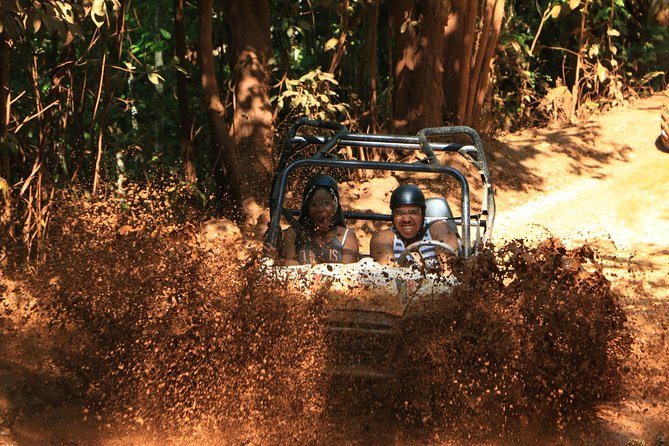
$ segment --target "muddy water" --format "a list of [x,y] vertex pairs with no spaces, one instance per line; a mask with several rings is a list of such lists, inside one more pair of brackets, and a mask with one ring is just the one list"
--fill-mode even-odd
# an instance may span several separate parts
[[[288,287],[260,273],[257,250],[233,231],[207,238],[192,224],[180,223],[170,211],[107,204],[66,206],[54,222],[45,262],[29,275],[6,264],[5,277],[21,284],[3,302],[8,309],[0,326],[4,339],[18,339],[30,332],[52,340],[39,354],[51,364],[50,376],[67,389],[67,397],[43,398],[45,406],[72,406],[74,424],[95,419],[112,430],[117,439],[134,432],[152,438],[190,443],[313,444],[347,443],[410,444],[470,441],[506,443],[548,436],[574,435],[578,439],[598,437],[594,409],[601,401],[616,400],[630,341],[618,298],[601,272],[594,252],[586,246],[569,251],[555,238],[529,248],[520,241],[488,250],[474,259],[451,265],[462,285],[402,324],[402,341],[395,364],[398,380],[383,384],[360,380],[343,382],[332,379],[327,366],[328,349],[323,322],[328,296],[306,300],[288,291]],[[20,426],[43,409],[26,403],[34,383],[24,382],[20,393],[0,386],[7,407],[4,422],[20,438]],[[30,355],[18,348],[5,352],[7,364],[30,363]],[[35,381],[46,379],[47,371],[35,372]],[[78,442],[76,429],[69,432],[69,441]]]

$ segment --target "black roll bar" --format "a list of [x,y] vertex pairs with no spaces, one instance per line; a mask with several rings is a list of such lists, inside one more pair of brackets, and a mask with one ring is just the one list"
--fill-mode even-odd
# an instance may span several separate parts
[[461,192],[461,198],[463,253],[464,258],[469,257],[471,251],[470,238],[470,211],[469,186],[466,177],[459,171],[452,167],[439,164],[425,164],[397,163],[373,161],[325,159],[308,158],[294,161],[278,173],[273,188],[271,207],[270,211],[271,217],[265,245],[270,248],[276,248],[278,243],[280,228],[281,213],[286,189],[287,180],[290,174],[298,168],[317,167],[364,169],[390,171],[423,172],[445,174],[451,176],[460,184]]

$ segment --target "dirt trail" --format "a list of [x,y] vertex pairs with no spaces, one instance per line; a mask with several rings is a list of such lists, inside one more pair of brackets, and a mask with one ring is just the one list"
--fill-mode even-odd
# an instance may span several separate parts
[[[669,154],[656,149],[661,104],[669,101],[669,96],[657,95],[601,115],[584,124],[562,128],[536,129],[510,134],[486,143],[497,202],[494,239],[497,246],[517,237],[536,242],[554,235],[570,247],[586,242],[596,249],[609,279],[622,294],[634,338],[633,353],[625,379],[625,396],[619,403],[599,407],[598,417],[609,438],[619,438],[621,446],[633,438],[659,446],[657,434],[669,435],[669,347],[666,339],[669,317],[669,193],[665,184],[669,167]],[[41,322],[7,313],[7,319],[0,318],[0,446],[51,444],[225,444],[226,433],[205,434],[202,438],[165,437],[143,428],[143,421],[131,429],[84,412],[78,400],[65,402],[70,394],[81,393],[76,381],[58,377],[59,364],[50,362],[53,356],[67,360],[68,350],[75,351],[78,346],[45,336],[36,329]],[[143,290],[129,285],[132,278],[169,305],[185,297],[174,293],[183,283],[163,280],[170,274],[133,268],[133,262],[168,269],[176,264],[193,262],[191,273],[206,285],[208,280],[222,289],[234,288],[231,283],[220,284],[215,278],[198,276],[199,260],[192,260],[190,250],[155,259],[144,256],[139,247],[151,253],[151,239],[124,234],[114,236],[100,247],[98,270],[72,271],[60,280],[82,281],[76,289],[84,297],[123,297]],[[388,179],[376,179],[365,185],[348,184],[343,187],[343,195],[385,208],[387,191],[392,189]],[[36,299],[20,283],[2,275],[0,268],[0,286],[7,311],[23,306],[15,301]],[[370,426],[333,426],[343,443],[355,443],[357,437],[349,431],[363,431]],[[175,324],[155,339],[187,330],[193,321],[174,313]],[[117,258],[107,258],[119,245],[126,248],[125,264],[119,266]],[[393,437],[396,444],[420,444],[407,433]],[[213,270],[219,272],[220,253],[206,251]],[[196,303],[207,293],[195,288],[188,289]],[[158,364],[174,352],[168,349],[152,358]],[[209,370],[204,363],[199,370],[220,378],[220,370]],[[128,288],[117,290],[104,285],[115,280]],[[66,284],[56,280],[43,286],[58,289]],[[557,437],[550,444],[572,444]],[[85,274],[97,275],[98,281],[92,284]],[[153,375],[146,386],[160,382]],[[168,238],[164,240],[167,253],[171,252]],[[94,327],[107,334],[108,327]],[[258,320],[268,319],[260,312]],[[84,314],[94,320],[97,314]],[[273,328],[281,332],[282,324]]]
[[503,188],[497,190],[499,205],[494,234],[496,241],[518,238],[542,240],[548,236],[558,237],[569,246],[587,242],[598,249],[604,265],[606,275],[623,294],[635,341],[635,356],[637,370],[629,375],[628,393],[619,406],[602,406],[600,414],[603,423],[623,438],[643,438],[651,445],[659,433],[669,434],[669,374],[669,347],[666,336],[669,325],[669,162],[669,154],[658,149],[655,144],[659,130],[661,104],[669,102],[668,95],[660,94],[597,117],[585,125],[565,130],[543,130],[510,135],[502,139],[514,152],[530,141],[537,152],[531,159],[524,161],[524,166],[546,181],[527,193]]

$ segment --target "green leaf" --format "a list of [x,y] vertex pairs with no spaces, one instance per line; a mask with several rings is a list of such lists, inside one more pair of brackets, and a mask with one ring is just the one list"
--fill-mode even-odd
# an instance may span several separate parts
[[150,82],[154,84],[154,85],[158,85],[160,82],[164,81],[164,78],[159,74],[155,72],[149,72],[147,76]]
[[604,82],[606,79],[608,75],[608,70],[602,65],[598,62],[597,65],[596,69],[598,78],[600,82]]
[[9,195],[10,191],[10,187],[7,181],[2,177],[0,177],[0,192],[6,199]]
[[171,40],[171,34],[166,30],[162,28],[161,27],[160,32],[163,37],[164,38],[169,40],[170,38]]
[[301,77],[300,78],[299,80],[302,81],[309,80],[313,80],[317,74],[315,70],[307,73]]
[[39,12],[37,12],[33,14],[32,19],[32,25],[35,32],[37,33],[41,27],[42,21]]
[[330,38],[325,44],[324,49],[326,51],[332,50],[331,49],[335,48],[339,40],[333,37],[334,38]]
[[599,55],[599,47],[597,44],[593,44],[589,49],[588,52],[588,56],[590,57],[594,57],[598,55]]
[[338,111],[342,113],[345,113],[346,111],[346,105],[344,104],[337,104],[333,107]]
[[62,2],[60,1],[56,1],[56,4],[59,10],[59,14],[58,15],[60,19],[72,24],[74,24],[74,15],[71,4]]
[[640,85],[643,85],[649,82],[653,79],[657,77],[663,76],[665,73],[662,71],[654,71],[649,73],[648,73],[639,81]]
[[557,19],[559,16],[561,12],[561,5],[555,5],[551,10],[550,15],[555,19]]
[[93,0],[91,12],[100,16],[102,16],[106,15],[106,7],[105,0]]
[[94,13],[91,14],[91,19],[92,19],[94,23],[98,28],[102,26],[105,22],[104,18],[106,17],[104,16],[100,16]]

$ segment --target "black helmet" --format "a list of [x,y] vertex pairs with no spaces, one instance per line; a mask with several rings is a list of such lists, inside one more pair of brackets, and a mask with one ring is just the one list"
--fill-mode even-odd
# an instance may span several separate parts
[[391,196],[390,203],[390,208],[393,210],[398,207],[404,205],[413,205],[418,206],[425,210],[426,206],[426,202],[424,194],[416,185],[410,184],[401,185],[394,190]]
[[329,175],[321,174],[316,174],[310,178],[306,185],[304,189],[303,196],[303,200],[307,197],[314,188],[318,187],[322,187],[330,189],[338,195],[338,185],[335,179]]

